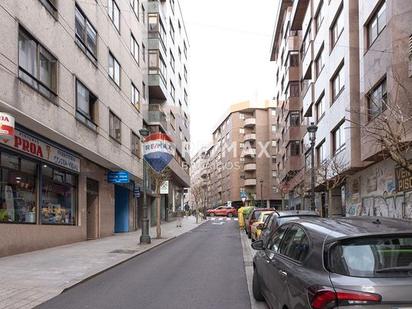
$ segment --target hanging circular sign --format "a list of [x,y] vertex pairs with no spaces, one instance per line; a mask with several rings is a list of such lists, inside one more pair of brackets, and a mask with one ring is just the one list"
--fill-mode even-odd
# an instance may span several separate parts
[[13,142],[15,133],[15,118],[9,114],[5,113],[0,113],[0,141],[6,144],[9,144]]
[[145,138],[144,149],[144,158],[149,165],[158,173],[162,172],[167,166],[175,155],[175,146],[171,138],[167,134],[163,133],[154,133]]

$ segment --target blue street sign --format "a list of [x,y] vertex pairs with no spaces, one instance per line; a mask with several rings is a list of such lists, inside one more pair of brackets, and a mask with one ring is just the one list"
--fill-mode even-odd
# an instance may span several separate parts
[[140,187],[135,187],[133,191],[133,193],[136,198],[140,198]]
[[129,173],[126,171],[109,171],[107,177],[107,181],[110,183],[129,183]]

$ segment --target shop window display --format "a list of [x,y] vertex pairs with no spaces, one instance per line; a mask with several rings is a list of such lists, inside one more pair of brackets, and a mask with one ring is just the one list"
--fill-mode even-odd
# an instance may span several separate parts
[[42,165],[42,185],[41,193],[42,191],[41,204],[41,224],[57,224],[74,225],[76,220],[77,190],[77,177],[74,175],[59,169],[53,168],[47,165]]
[[1,152],[1,165],[0,176],[1,180],[0,187],[0,223],[36,223],[36,208],[37,194],[36,185],[37,165],[36,163],[16,155],[5,152]]

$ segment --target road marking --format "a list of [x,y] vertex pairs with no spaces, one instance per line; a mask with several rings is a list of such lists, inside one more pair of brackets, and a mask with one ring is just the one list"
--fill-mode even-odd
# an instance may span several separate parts
[[226,223],[222,221],[223,222],[213,222],[212,225],[222,225]]

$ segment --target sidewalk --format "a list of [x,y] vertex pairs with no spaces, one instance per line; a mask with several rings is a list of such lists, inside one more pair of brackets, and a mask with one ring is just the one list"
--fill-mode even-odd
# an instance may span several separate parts
[[[152,239],[152,243],[148,245],[137,245],[142,231],[126,233],[91,241],[87,241],[6,257],[0,259],[0,309],[32,308],[58,295],[68,288],[88,278],[176,237],[193,229],[203,222],[196,224],[195,217],[184,217],[182,228],[176,228],[176,221],[162,224],[162,239]],[[155,227],[151,227],[150,234],[153,238],[156,234]]]

